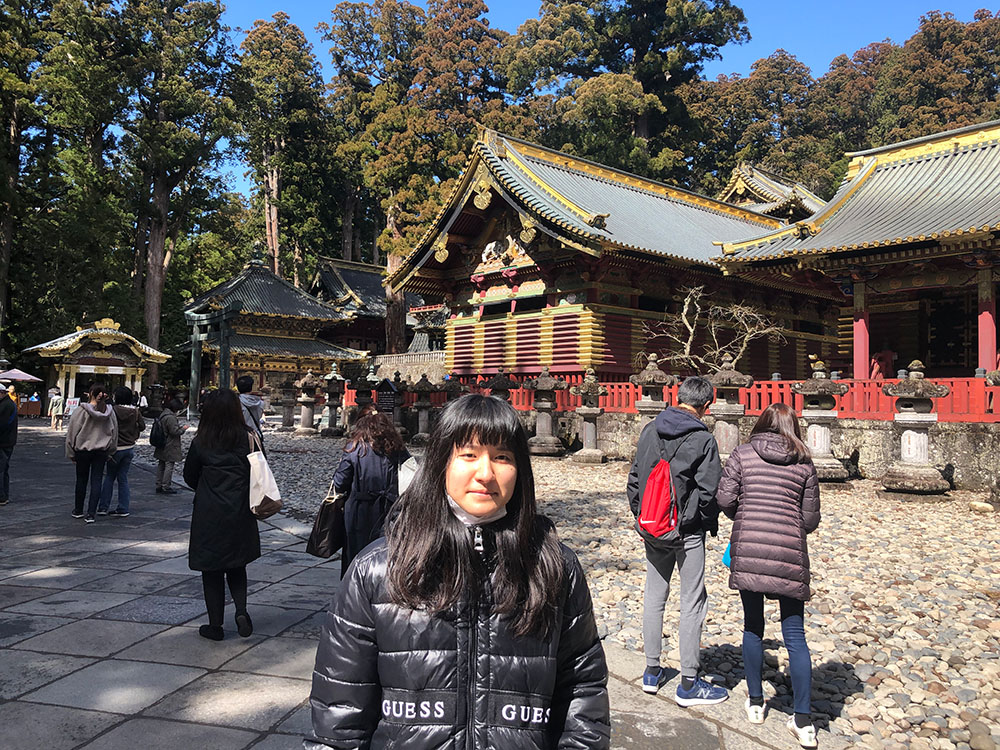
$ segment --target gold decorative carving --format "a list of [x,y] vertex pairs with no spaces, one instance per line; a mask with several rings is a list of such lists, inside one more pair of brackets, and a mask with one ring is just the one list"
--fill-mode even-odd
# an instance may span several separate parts
[[537,234],[536,225],[532,219],[524,215],[519,215],[520,221],[522,228],[519,237],[522,243],[526,246],[530,245],[534,240]]
[[443,238],[434,243],[434,257],[437,262],[443,263],[449,258],[449,252],[446,241]]
[[476,194],[473,200],[475,206],[481,210],[486,210],[489,206],[492,200],[492,192],[490,188],[490,183],[486,180],[481,179],[477,183],[474,189]]

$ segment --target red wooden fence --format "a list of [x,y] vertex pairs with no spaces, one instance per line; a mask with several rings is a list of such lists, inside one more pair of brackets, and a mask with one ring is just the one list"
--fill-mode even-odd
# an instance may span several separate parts
[[[988,386],[982,378],[948,378],[932,380],[951,388],[950,396],[935,400],[935,406],[940,422],[1000,422],[1000,387]],[[892,420],[894,412],[894,399],[882,392],[882,385],[898,381],[843,380],[849,387],[848,392],[837,399],[839,416],[843,418]],[[746,408],[747,416],[757,416],[772,403],[781,402],[791,406],[801,414],[804,399],[792,391],[793,381],[759,381],[749,388],[740,389],[739,400]],[[635,403],[641,396],[640,389],[629,382],[604,383],[609,393],[600,399],[600,406],[608,413],[636,413]],[[523,411],[530,410],[534,393],[530,390],[519,388],[511,391],[511,402],[515,409]],[[580,405],[580,398],[565,390],[556,392],[557,411],[571,411]],[[676,386],[664,388],[664,399],[668,405],[676,403]],[[445,402],[445,393],[431,393],[431,402],[439,406]],[[356,404],[354,391],[347,389],[344,405],[351,406]],[[416,393],[405,393],[405,406],[412,406],[416,399]],[[488,390],[469,384],[473,391],[488,394]]]

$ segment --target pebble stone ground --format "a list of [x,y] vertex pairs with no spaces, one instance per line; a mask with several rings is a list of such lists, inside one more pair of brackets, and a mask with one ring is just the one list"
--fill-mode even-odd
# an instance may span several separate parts
[[[814,596],[807,606],[806,628],[813,659],[813,703],[818,726],[849,746],[920,750],[996,750],[1000,745],[1000,536],[995,517],[970,512],[968,502],[983,499],[976,493],[953,491],[951,503],[911,504],[880,499],[875,482],[857,481],[822,487],[823,523],[810,540]],[[629,466],[620,462],[584,467],[567,460],[539,459],[533,465],[542,510],[556,521],[561,538],[579,554],[588,574],[602,637],[632,653],[641,654],[641,609],[645,565],[641,542],[633,530],[623,491]],[[728,570],[720,563],[731,526],[723,517],[718,538],[708,539],[708,582],[710,609],[703,636],[702,667],[739,693],[744,690],[740,648],[742,625],[739,596],[728,588]],[[268,432],[266,440],[271,461],[291,514],[308,520],[327,490],[344,441]],[[788,713],[791,701],[776,606],[769,609],[765,679],[770,705]],[[665,624],[665,665],[676,666],[677,594],[671,593]],[[149,446],[138,449],[143,460],[151,460]]]

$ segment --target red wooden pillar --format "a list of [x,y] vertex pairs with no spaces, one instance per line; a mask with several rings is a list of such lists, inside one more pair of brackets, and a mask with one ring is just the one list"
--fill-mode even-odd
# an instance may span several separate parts
[[866,284],[862,282],[854,282],[853,348],[853,378],[858,379],[866,379],[870,377],[869,364],[870,366],[869,315],[866,300]]
[[997,341],[996,308],[993,274],[992,269],[979,269],[978,277],[978,367],[990,371],[997,368]]

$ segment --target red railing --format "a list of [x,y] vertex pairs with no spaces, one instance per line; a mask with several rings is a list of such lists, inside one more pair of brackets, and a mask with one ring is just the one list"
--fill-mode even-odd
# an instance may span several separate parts
[[[937,378],[932,381],[950,387],[949,396],[935,400],[935,409],[941,422],[1000,422],[1000,387],[988,386],[983,378]],[[894,412],[894,398],[883,393],[882,386],[898,381],[845,380],[837,381],[848,385],[848,392],[837,399],[839,416],[843,418],[892,420]],[[759,381],[749,388],[740,389],[740,401],[746,408],[747,416],[757,416],[772,403],[780,402],[790,405],[800,414],[803,406],[803,398],[792,391],[793,381]],[[629,382],[604,383],[608,393],[600,398],[600,405],[607,413],[636,413],[635,403],[641,396],[640,389]],[[511,403],[519,412],[532,409],[533,391],[520,388],[511,391]],[[571,411],[580,405],[580,398],[571,394],[568,390],[556,391],[557,411]],[[668,406],[676,403],[676,386],[664,388],[663,397]],[[444,393],[432,393],[430,401],[436,406],[443,405],[446,397]],[[356,405],[355,392],[348,388],[344,401],[345,406]],[[416,400],[416,393],[405,393],[404,404],[409,408]],[[468,384],[473,391],[488,395],[490,391],[477,385]]]

